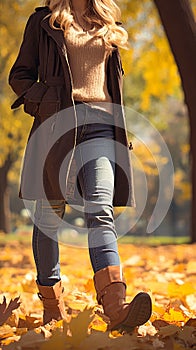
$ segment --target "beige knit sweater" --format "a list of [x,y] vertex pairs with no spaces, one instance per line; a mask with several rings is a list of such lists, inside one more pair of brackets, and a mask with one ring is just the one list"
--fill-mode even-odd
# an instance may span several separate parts
[[107,80],[106,67],[108,55],[103,39],[95,36],[93,36],[95,29],[85,32],[79,30],[73,26],[71,26],[66,36],[66,43],[69,62],[72,74],[73,84],[73,96],[74,100],[88,103],[95,107],[101,108],[111,113],[113,108],[110,104],[112,101],[107,88]]

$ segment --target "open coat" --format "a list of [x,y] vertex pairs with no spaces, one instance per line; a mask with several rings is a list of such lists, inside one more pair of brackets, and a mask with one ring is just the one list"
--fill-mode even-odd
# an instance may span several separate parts
[[[17,100],[13,103],[12,108],[16,108],[24,103],[24,111],[34,117],[34,121],[27,144],[23,165],[20,190],[20,198],[37,200],[36,199],[45,198],[49,200],[58,199],[64,199],[69,203],[82,204],[81,192],[77,182],[77,171],[74,159],[74,151],[76,144],[77,122],[75,105],[72,94],[72,77],[67,55],[66,42],[62,30],[52,29],[49,23],[50,13],[49,7],[40,7],[29,17],[25,30],[22,44],[17,58],[10,72],[9,83],[18,96]],[[132,178],[132,170],[129,151],[131,147],[128,143],[123,109],[122,88],[122,79],[123,71],[118,50],[116,46],[109,57],[107,65],[107,78],[108,90],[111,96],[114,107],[115,140],[116,154],[115,187],[113,206],[134,206],[134,200]]]

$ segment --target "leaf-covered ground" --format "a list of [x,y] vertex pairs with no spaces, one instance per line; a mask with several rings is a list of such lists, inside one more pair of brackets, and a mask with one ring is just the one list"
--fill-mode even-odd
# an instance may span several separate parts
[[66,321],[53,322],[43,327],[41,324],[42,306],[37,294],[35,282],[35,271],[31,248],[31,244],[12,241],[11,243],[0,243],[0,268],[1,277],[0,286],[0,349],[11,350],[77,350],[109,350],[113,349],[128,350],[158,349],[173,350],[196,349],[196,261],[195,257],[196,245],[165,246],[155,247],[124,245],[119,245],[119,249],[124,272],[127,282],[127,300],[131,301],[135,294],[142,290],[150,293],[153,301],[153,313],[149,322],[135,330],[132,335],[121,335],[116,333],[112,334],[106,331],[106,324],[95,312],[97,308],[95,293],[92,280],[93,276],[88,255],[87,249],[78,247],[60,246],[62,278],[65,289],[64,299],[67,309],[67,317]]

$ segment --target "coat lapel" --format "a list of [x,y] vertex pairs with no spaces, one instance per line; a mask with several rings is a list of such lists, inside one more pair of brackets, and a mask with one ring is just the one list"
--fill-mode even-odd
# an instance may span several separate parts
[[[41,25],[42,29],[46,32],[47,36],[51,37],[54,42],[56,43],[58,50],[59,55],[61,59],[63,71],[64,71],[64,78],[66,82],[67,87],[69,82],[70,84],[70,92],[72,88],[71,75],[71,73],[68,60],[67,51],[64,35],[62,30],[58,30],[51,28],[49,21],[50,17],[50,12],[48,15],[43,18],[40,25]],[[70,104],[72,107],[72,103],[70,98]],[[45,47],[43,43],[42,48]],[[44,44],[46,41],[45,39]]]
[[46,31],[49,36],[53,38],[53,39],[61,50],[65,53],[66,51],[65,39],[64,38],[63,31],[61,30],[56,30],[52,28],[51,27],[49,23],[50,14],[43,18],[43,20],[41,22],[41,27]]

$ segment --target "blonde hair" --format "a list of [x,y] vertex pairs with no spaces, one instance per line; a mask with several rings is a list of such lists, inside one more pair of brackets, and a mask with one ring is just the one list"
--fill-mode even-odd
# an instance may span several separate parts
[[[98,25],[99,28],[95,35],[102,37],[105,42],[107,48],[111,49],[113,45],[123,48],[128,48],[128,35],[126,30],[119,25],[120,23],[121,12],[119,7],[117,5],[113,0],[88,0],[88,5],[86,10],[83,16],[86,22],[94,25]],[[63,30],[65,36],[73,21],[73,11],[72,7],[71,0],[46,0],[45,5],[49,7],[52,13],[50,19],[50,24],[53,29],[58,29],[55,25],[55,21],[60,25],[60,29]]]

